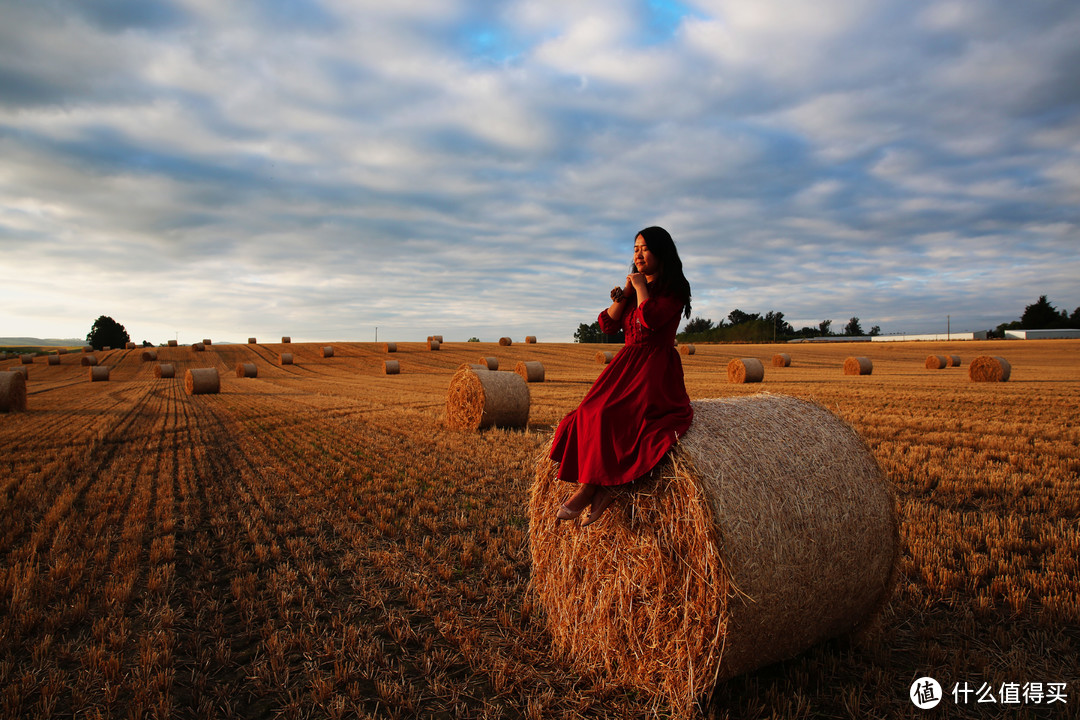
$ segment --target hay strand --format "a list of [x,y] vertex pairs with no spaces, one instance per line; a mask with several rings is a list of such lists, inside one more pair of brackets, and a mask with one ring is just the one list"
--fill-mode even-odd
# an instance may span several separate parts
[[872,362],[868,357],[862,356],[857,357],[853,356],[845,359],[843,366],[843,373],[846,375],[868,375],[872,374],[873,367]]
[[155,377],[162,378],[175,378],[175,368],[173,364],[167,363],[161,363],[156,366],[154,371]]
[[611,362],[615,354],[611,351],[602,351],[596,353],[595,358],[596,363],[605,365]]
[[528,422],[530,399],[528,386],[524,379],[515,373],[498,371],[476,371],[464,367],[459,369],[451,379],[446,401],[447,423],[453,429],[476,430],[495,426],[511,428],[525,427]]
[[789,354],[785,353],[776,353],[772,359],[772,365],[775,367],[789,367],[791,364],[791,358]]
[[110,377],[110,367],[103,365],[97,365],[89,368],[89,378],[90,382],[100,382],[109,381]]
[[217,368],[193,368],[186,371],[184,380],[185,386],[185,390],[188,395],[215,394],[219,393],[220,389],[220,379]]
[[258,375],[258,369],[256,364],[252,362],[241,362],[236,365],[235,370],[236,377],[241,378],[256,378]]
[[1007,382],[1011,374],[1011,365],[1002,357],[985,355],[974,358],[969,365],[969,377],[972,382]]
[[764,367],[760,360],[756,358],[731,359],[727,367],[727,378],[730,383],[754,383],[761,382],[764,377]]
[[384,362],[384,374],[389,375],[395,375],[400,374],[400,366],[399,361],[395,360],[388,360]]
[[27,407],[26,378],[23,372],[0,371],[0,412],[25,411]]
[[497,357],[491,356],[480,357],[478,365],[479,364],[485,365],[486,369],[490,371],[497,371],[499,368],[499,362]]
[[557,467],[544,453],[538,461],[528,507],[532,576],[529,587],[543,608],[556,650],[582,674],[602,675],[665,700],[679,716],[691,715],[694,701],[708,694],[719,681],[795,655],[823,640],[848,633],[871,619],[887,600],[893,585],[899,545],[895,507],[889,484],[860,437],[839,418],[812,402],[762,393],[756,396],[693,401],[694,422],[671,454],[648,476],[619,491],[603,519],[588,528],[555,521],[554,513],[571,488],[557,479]]
[[542,363],[538,361],[519,361],[515,367],[515,373],[524,378],[529,383],[540,382],[544,382],[545,376],[545,370]]

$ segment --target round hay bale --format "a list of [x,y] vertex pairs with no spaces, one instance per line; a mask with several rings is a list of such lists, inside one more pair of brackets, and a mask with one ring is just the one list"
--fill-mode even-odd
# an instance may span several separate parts
[[67,349],[62,347],[56,349],[56,354],[59,355],[63,355],[67,353]]
[[485,365],[486,369],[490,371],[497,371],[499,367],[499,362],[497,357],[491,356],[484,357],[480,357],[479,364]]
[[494,426],[514,428],[527,426],[530,402],[528,385],[523,378],[515,373],[495,371],[474,371],[470,368],[460,368],[451,379],[446,399],[447,424],[453,429],[476,430]]
[[24,372],[0,371],[0,412],[9,412],[26,409],[26,376]]
[[756,358],[731,359],[727,367],[727,378],[730,383],[754,383],[761,382],[764,377],[764,367],[760,360]]
[[854,357],[855,356],[846,358],[843,365],[843,373],[846,375],[871,375],[873,367],[872,362],[869,358],[864,356]]
[[33,364],[35,356],[32,354],[27,353],[19,355],[20,362],[21,364],[28,365]]
[[789,367],[791,363],[791,358],[789,354],[785,353],[776,353],[772,359],[772,365],[775,367]]
[[111,351],[113,347],[109,346],[104,346],[103,349],[103,351]]
[[175,340],[168,340],[167,342],[167,346],[170,347],[177,347],[178,345],[178,341],[174,339]]
[[23,380],[28,380],[28,367],[21,365],[9,367],[8,372],[15,372],[21,375],[25,379]]
[[325,346],[321,348],[322,356],[324,358],[330,358],[334,356],[334,348],[331,346]]
[[942,369],[948,366],[948,360],[946,356],[940,355],[929,355],[925,361],[925,368],[933,370]]
[[211,346],[212,344],[212,340],[208,338],[204,338],[201,343],[205,346]]
[[969,377],[972,382],[1008,382],[1011,372],[1011,365],[1002,357],[985,355],[976,357],[969,363]]
[[397,347],[396,342],[388,342],[383,344],[383,348],[386,353],[390,353],[397,352]]
[[236,365],[235,370],[236,377],[243,378],[257,378],[258,372],[257,365],[252,362],[241,362]]
[[476,373],[489,372],[487,365],[482,363],[465,363],[457,367],[455,372],[459,372],[464,370],[468,370]]
[[614,353],[611,351],[600,351],[595,356],[595,361],[600,364],[606,364],[610,363],[614,356]]
[[400,374],[400,366],[399,361],[395,360],[388,360],[384,362],[384,374],[389,375],[395,375]]
[[683,345],[678,345],[678,350],[681,355],[694,355],[696,350],[694,344],[685,344]]
[[175,368],[173,364],[165,363],[159,363],[154,370],[155,377],[162,378],[175,378]]
[[515,373],[524,378],[528,383],[539,382],[543,382],[545,378],[545,371],[541,362],[537,361],[519,361],[515,367]]
[[197,352],[201,352],[205,351],[205,347],[204,343],[194,343],[192,346],[193,351]]
[[220,379],[217,368],[193,368],[186,371],[184,380],[186,393],[189,395],[210,394],[215,394],[220,392]]
[[501,337],[499,340],[499,346],[512,346],[512,339],[508,337]]
[[291,337],[287,336],[283,336],[281,339],[281,343],[286,344],[292,343],[291,342]]
[[444,342],[443,337],[442,335],[433,335],[432,338],[441,344]]
[[428,340],[427,345],[429,351],[435,351],[439,350],[440,346],[440,341],[433,338]]
[[134,349],[136,348],[136,344],[130,341],[125,344],[125,349]]
[[293,353],[280,353],[280,364],[284,366],[285,365],[293,365]]
[[96,366],[98,363],[98,358],[94,355],[84,355],[81,359],[81,364],[84,366]]
[[6,371],[0,371],[0,412],[25,411],[27,406],[26,378],[24,372]]
[[148,349],[143,351],[141,355],[143,361],[145,362],[156,361],[158,358],[157,351],[152,349]]
[[249,345],[250,344],[257,344],[257,339],[254,337],[249,337],[247,341]]
[[535,344],[537,341],[536,336],[531,336],[531,335],[525,337],[525,343],[528,344]]
[[949,361],[949,367],[957,367],[961,366],[961,358],[956,355],[949,355],[947,357]]
[[109,381],[110,375],[110,367],[105,365],[97,365],[89,368],[89,378],[90,382],[100,382]]
[[85,353],[89,353],[93,352],[93,347],[89,345],[86,345],[82,347],[82,352]]
[[694,423],[656,470],[633,485],[618,489],[606,515],[589,528],[554,521],[556,510],[569,491],[546,452],[539,459],[528,506],[532,576],[529,587],[542,606],[556,650],[585,675],[609,674],[615,681],[664,698],[679,715],[689,715],[694,701],[709,693],[716,682],[795,655],[821,641],[857,630],[877,613],[892,592],[899,547],[895,504],[888,481],[860,437],[843,421],[815,403],[780,395],[760,395],[693,401]]
[[49,355],[47,359],[48,365],[60,365],[60,359],[59,355]]

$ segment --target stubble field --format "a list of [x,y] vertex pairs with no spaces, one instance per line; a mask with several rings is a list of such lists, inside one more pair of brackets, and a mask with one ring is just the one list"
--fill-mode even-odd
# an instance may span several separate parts
[[[390,357],[373,343],[334,343],[335,357],[322,358],[319,343],[158,348],[159,361],[176,364],[177,379],[157,379],[138,349],[97,354],[112,369],[110,381],[91,384],[76,352],[50,367],[40,357],[29,368],[29,410],[0,417],[0,717],[156,718],[373,717],[492,718],[648,717],[665,712],[648,696],[575,674],[566,659],[552,655],[541,609],[530,596],[526,501],[535,463],[559,419],[576,405],[601,370],[594,353],[616,346],[447,343],[437,352],[406,342]],[[848,421],[863,437],[896,488],[902,552],[898,586],[878,622],[859,638],[829,642],[787,661],[721,684],[702,709],[708,718],[925,717],[907,697],[913,679],[933,675],[947,695],[936,716],[1074,717],[1080,700],[1080,341],[996,342],[703,346],[682,360],[691,399],[769,392],[814,399]],[[507,370],[520,360],[543,361],[548,380],[532,384],[529,429],[462,432],[447,429],[443,402],[455,367],[493,354]],[[1008,383],[970,383],[966,364],[982,353],[1004,356],[1013,366]],[[1067,702],[1001,702],[1004,688],[1066,682]],[[185,368],[217,366],[223,382],[218,395],[186,396],[182,385]],[[761,385],[728,385],[725,365],[735,357],[758,357],[767,364]],[[872,376],[844,376],[839,368],[849,354],[872,357]],[[953,700],[955,685],[991,688],[995,703]],[[959,354],[962,367],[930,371],[922,364],[928,354]],[[236,378],[238,362],[256,362],[258,378]],[[774,351],[792,354],[790,368],[768,366]],[[401,376],[382,375],[387,357],[401,361]],[[294,352],[295,366],[279,366],[280,351]],[[603,521],[586,531],[566,525],[563,531],[603,534]]]

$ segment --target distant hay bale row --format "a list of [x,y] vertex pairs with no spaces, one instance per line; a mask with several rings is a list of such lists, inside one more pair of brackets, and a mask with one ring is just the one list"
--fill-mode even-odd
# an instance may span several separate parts
[[601,351],[596,353],[595,360],[597,363],[606,365],[612,361],[614,354],[612,351]]
[[433,335],[427,337],[427,341],[430,343],[433,341],[441,344],[443,341],[443,336],[439,335]]
[[789,367],[791,364],[791,358],[789,354],[785,353],[778,353],[773,356],[772,361],[773,367]]
[[184,381],[185,385],[185,390],[188,395],[215,394],[219,393],[220,389],[220,377],[216,368],[195,368],[186,370]]
[[519,361],[515,367],[515,373],[525,379],[527,383],[544,382],[545,376],[545,371],[541,362],[537,361]]
[[764,377],[764,367],[760,360],[756,358],[731,359],[727,367],[727,378],[730,383],[754,383],[761,382]]
[[446,401],[447,423],[450,428],[466,430],[477,430],[495,426],[510,428],[525,427],[528,423],[530,396],[527,382],[517,373],[482,370],[478,372],[470,366],[466,365],[459,368],[451,379]]
[[235,370],[236,377],[243,378],[256,378],[258,375],[258,369],[256,364],[252,362],[241,362],[236,365]]
[[1011,365],[1002,357],[985,355],[974,358],[969,365],[969,377],[972,382],[1007,382],[1011,374]]
[[96,365],[89,368],[89,378],[90,382],[102,382],[110,380],[110,366]]
[[695,354],[696,350],[693,344],[678,345],[678,350],[681,355],[685,355],[687,356]]
[[159,363],[154,370],[155,376],[159,378],[175,378],[175,368],[173,364],[165,363]]
[[845,361],[843,367],[843,373],[846,375],[871,375],[873,368],[872,362],[869,358],[862,356],[856,357],[848,357]]
[[690,716],[694,702],[711,692],[715,683],[797,654],[824,640],[850,633],[872,620],[892,593],[899,551],[897,515],[889,483],[861,438],[845,422],[817,404],[786,396],[766,395],[693,401],[694,423],[657,470],[617,495],[604,517],[587,529],[553,521],[568,488],[545,452],[538,460],[527,511],[532,572],[530,588],[540,602],[556,649],[583,675],[602,675],[668,701],[677,716]]
[[293,354],[291,353],[281,353],[279,357],[281,365],[293,365],[294,361]]
[[24,372],[0,371],[0,412],[26,411],[27,406],[26,378]]

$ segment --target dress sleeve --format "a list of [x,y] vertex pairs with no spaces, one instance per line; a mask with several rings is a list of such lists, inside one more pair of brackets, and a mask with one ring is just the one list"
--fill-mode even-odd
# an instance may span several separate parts
[[658,330],[680,314],[684,305],[676,298],[669,295],[651,297],[634,310],[640,315],[642,325],[651,330]]
[[598,321],[602,332],[607,335],[615,335],[623,329],[622,321],[615,321],[609,316],[606,309],[601,311],[598,317]]

